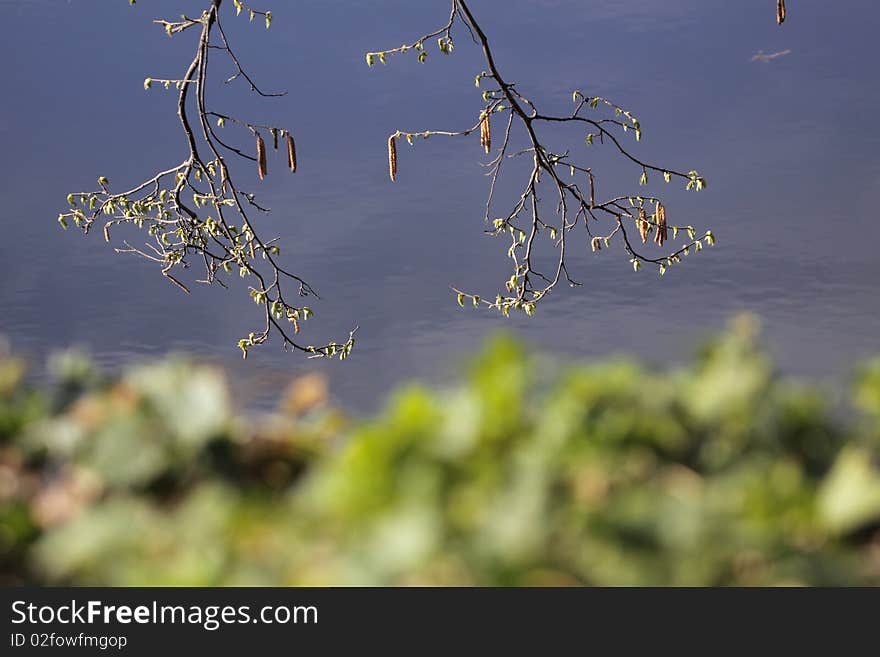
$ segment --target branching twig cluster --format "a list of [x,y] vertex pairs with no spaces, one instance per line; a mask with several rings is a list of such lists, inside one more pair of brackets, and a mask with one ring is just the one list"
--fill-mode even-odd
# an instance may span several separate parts
[[[300,343],[296,338],[301,324],[313,314],[309,306],[293,302],[289,295],[291,289],[301,299],[318,295],[305,280],[280,265],[277,239],[261,239],[251,219],[251,211],[268,211],[256,202],[254,194],[243,191],[234,183],[228,160],[233,156],[257,163],[261,179],[267,174],[265,133],[277,150],[280,139],[285,146],[289,170],[296,171],[296,152],[292,134],[282,127],[256,124],[207,108],[206,87],[209,77],[209,53],[218,49],[232,61],[235,72],[226,82],[244,79],[259,96],[281,95],[263,92],[242,66],[223,29],[219,13],[223,0],[207,0],[210,4],[200,17],[158,22],[170,37],[195,29],[199,34],[195,54],[181,79],[146,78],[143,86],[147,89],[158,84],[177,90],[177,110],[187,145],[187,155],[182,162],[125,191],[112,193],[107,177],[100,177],[95,191],[71,193],[67,198],[71,209],[58,215],[64,229],[72,222],[86,234],[98,221],[103,223],[103,235],[109,243],[113,226],[128,224],[146,230],[153,240],[138,248],[125,241],[117,252],[135,254],[160,265],[162,274],[186,293],[190,291],[177,272],[188,268],[195,259],[204,265],[204,278],[198,282],[223,284],[222,275],[235,274],[252,281],[249,295],[262,310],[265,322],[262,328],[238,342],[245,358],[249,347],[265,343],[274,331],[281,336],[284,346],[316,356],[348,357],[354,344],[353,330],[345,342],[313,346]],[[256,156],[220,137],[217,131],[229,122],[246,131],[256,143]],[[254,10],[240,0],[232,0],[236,13],[247,12],[251,20],[261,15],[268,29],[272,20],[271,12]]]
[[[488,166],[490,181],[485,213],[490,235],[509,235],[511,242],[507,254],[513,262],[513,271],[502,292],[489,300],[453,287],[461,306],[468,300],[476,307],[484,305],[508,315],[514,308],[532,316],[538,303],[562,280],[579,285],[570,274],[567,257],[579,228],[593,251],[599,251],[617,241],[628,255],[634,270],[645,264],[655,266],[661,275],[685,256],[715,242],[711,230],[698,237],[693,226],[667,225],[665,208],[661,198],[639,194],[602,199],[597,196],[597,177],[592,168],[575,160],[568,151],[554,152],[539,135],[540,126],[559,124],[575,125],[584,128],[586,145],[608,144],[640,171],[640,185],[647,185],[649,175],[661,175],[668,184],[673,178],[685,181],[687,190],[703,190],[707,182],[696,170],[683,172],[650,164],[636,157],[623,142],[623,133],[631,133],[637,142],[641,139],[641,125],[633,114],[603,97],[585,95],[577,89],[572,94],[573,109],[569,115],[545,114],[500,73],[486,35],[465,0],[452,0],[448,23],[407,46],[367,54],[367,64],[384,63],[389,55],[415,50],[423,62],[426,56],[425,43],[436,37],[441,52],[449,54],[453,47],[452,28],[461,23],[481,49],[487,69],[475,77],[475,85],[482,89],[483,104],[475,124],[460,131],[393,132],[389,139],[389,154],[393,153],[392,182],[397,170],[396,140],[404,138],[412,145],[415,139],[433,136],[466,136],[479,130],[483,149],[491,154],[493,117],[503,117],[500,146]],[[493,214],[496,205],[495,192],[504,163],[510,158],[530,157],[533,163],[518,198],[499,215]],[[542,271],[536,263],[536,242],[542,233],[548,235],[558,254],[552,270]],[[661,248],[671,232],[673,240],[687,236],[677,247],[658,256],[646,250],[650,240]],[[512,132],[515,126],[525,133],[527,147],[513,151]],[[540,193],[549,188],[553,199],[548,210]]]

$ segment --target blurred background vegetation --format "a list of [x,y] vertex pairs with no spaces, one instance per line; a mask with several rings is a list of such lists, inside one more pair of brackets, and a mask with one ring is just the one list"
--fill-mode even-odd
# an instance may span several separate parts
[[880,584],[880,359],[863,365],[843,405],[820,386],[782,378],[756,344],[754,320],[744,317],[702,348],[690,365],[658,372],[628,359],[561,367],[505,336],[495,339],[470,361],[469,371],[459,386],[438,391],[415,384],[397,391],[376,418],[352,419],[330,406],[322,379],[306,377],[291,383],[273,414],[237,414],[222,371],[175,358],[134,367],[110,378],[83,357],[71,351],[51,359],[54,384],[38,390],[26,383],[24,362],[9,354],[0,355],[0,580],[4,584],[181,585],[807,585]]

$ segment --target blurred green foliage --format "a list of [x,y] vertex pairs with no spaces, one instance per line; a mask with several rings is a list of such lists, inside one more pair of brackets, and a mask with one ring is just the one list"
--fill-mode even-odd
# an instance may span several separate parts
[[21,361],[0,356],[0,578],[6,583],[126,585],[308,585],[414,584],[437,585],[825,585],[880,584],[880,359],[862,367],[851,393],[852,408],[842,413],[823,388],[781,378],[755,344],[754,321],[742,317],[726,334],[708,343],[689,366],[659,373],[628,359],[561,367],[505,337],[494,340],[471,362],[468,377],[457,387],[437,392],[415,385],[399,390],[376,418],[352,421],[328,406],[322,381],[309,377],[293,383],[274,414],[246,417],[235,414],[222,371],[175,359],[133,368],[110,380],[75,353],[54,360],[57,387],[41,392],[25,386]]

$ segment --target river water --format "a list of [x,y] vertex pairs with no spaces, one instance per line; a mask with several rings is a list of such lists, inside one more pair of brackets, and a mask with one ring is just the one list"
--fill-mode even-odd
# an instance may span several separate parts
[[[667,187],[669,212],[679,222],[714,230],[719,245],[670,269],[662,280],[653,272],[634,273],[621,250],[575,254],[571,264],[583,287],[558,289],[531,320],[457,308],[450,284],[492,295],[506,277],[506,244],[482,234],[486,183],[477,139],[434,140],[401,149],[398,182],[388,182],[384,141],[393,130],[460,129],[472,124],[481,103],[472,78],[485,67],[466,33],[458,30],[455,54],[445,58],[434,49],[424,66],[408,55],[368,70],[363,52],[396,46],[446,22],[446,1],[270,1],[275,18],[271,31],[226,12],[225,22],[244,61],[263,85],[290,91],[283,99],[260,99],[233,85],[213,92],[217,107],[262,122],[290,124],[298,137],[299,171],[291,177],[275,159],[263,184],[248,170],[239,174],[274,212],[259,221],[264,233],[281,236],[286,262],[322,294],[306,339],[343,338],[358,324],[358,350],[345,363],[309,361],[266,345],[242,363],[235,342],[260,322],[245,290],[196,287],[188,297],[162,278],[150,263],[114,253],[96,231],[89,237],[60,230],[55,220],[69,191],[91,189],[100,174],[123,188],[181,161],[183,150],[171,92],[142,90],[143,77],[178,78],[192,54],[194,33],[169,40],[150,19],[201,11],[196,0],[138,2],[0,0],[4,70],[0,122],[0,184],[4,201],[0,250],[0,334],[39,363],[53,349],[79,344],[109,368],[170,351],[188,352],[229,367],[244,405],[270,405],[285,381],[311,369],[327,372],[335,397],[348,408],[364,412],[375,407],[391,387],[412,377],[445,382],[485,337],[503,328],[564,359],[632,352],[659,364],[682,361],[702,337],[722,328],[730,315],[748,309],[762,317],[765,340],[784,371],[840,383],[861,359],[880,352],[880,255],[875,191],[880,187],[880,139],[874,123],[880,109],[874,42],[880,22],[880,6],[866,0],[797,2],[782,29],[776,26],[772,1],[596,0],[474,0],[471,6],[495,45],[498,64],[505,76],[548,111],[566,112],[574,87],[611,98],[639,116],[645,135],[635,151],[646,159],[680,169],[699,168],[710,188],[698,195]],[[581,134],[547,132],[548,140],[589,160],[608,189],[638,190],[638,173],[602,147],[587,151]],[[767,61],[753,56],[788,51]]]

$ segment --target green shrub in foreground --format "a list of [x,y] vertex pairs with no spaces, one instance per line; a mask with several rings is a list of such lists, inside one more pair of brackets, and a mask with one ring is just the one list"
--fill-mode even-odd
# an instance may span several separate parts
[[880,360],[865,365],[852,392],[854,415],[833,414],[826,390],[779,377],[755,345],[750,322],[741,320],[730,332],[710,343],[688,367],[656,373],[633,361],[617,360],[557,369],[510,339],[498,338],[471,362],[469,375],[459,387],[437,392],[415,385],[399,390],[378,417],[356,422],[323,405],[320,383],[308,378],[293,387],[273,416],[244,417],[234,414],[222,372],[174,360],[129,369],[114,379],[104,379],[84,365],[52,394],[29,391],[21,383],[21,365],[10,357],[0,361],[0,553],[6,582],[130,585],[335,584],[541,585],[548,584],[657,585],[880,584]]

